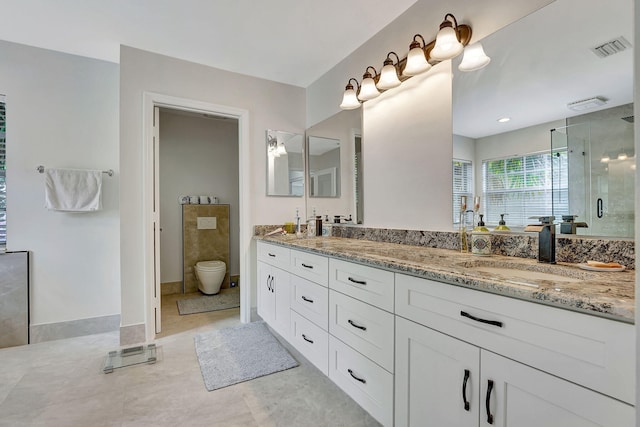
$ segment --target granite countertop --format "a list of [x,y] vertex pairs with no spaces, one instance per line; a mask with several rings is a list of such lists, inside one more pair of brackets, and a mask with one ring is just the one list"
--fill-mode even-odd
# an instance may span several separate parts
[[635,302],[634,298],[635,278],[634,271],[610,272],[587,271],[579,268],[577,264],[563,263],[552,265],[539,263],[535,260],[515,257],[499,256],[482,257],[450,250],[336,237],[324,237],[298,238],[292,234],[282,236],[254,237],[259,240],[393,271],[478,290],[604,317],[628,323],[634,323]]

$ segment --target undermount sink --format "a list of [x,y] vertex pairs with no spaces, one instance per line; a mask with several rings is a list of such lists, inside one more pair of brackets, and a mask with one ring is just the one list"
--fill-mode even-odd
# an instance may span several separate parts
[[483,273],[483,276],[487,275],[492,278],[496,278],[506,282],[527,286],[538,287],[540,282],[565,283],[588,279],[590,274],[584,271],[565,266],[546,264],[532,264],[511,262],[502,260],[479,260],[465,262],[460,265],[475,272]]

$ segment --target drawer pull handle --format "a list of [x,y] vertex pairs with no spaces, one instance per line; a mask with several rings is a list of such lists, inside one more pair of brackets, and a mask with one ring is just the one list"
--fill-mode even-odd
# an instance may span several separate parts
[[491,415],[490,406],[491,394],[494,384],[493,380],[488,380],[487,392],[486,397],[486,403],[487,421],[489,424],[493,424],[494,420],[494,418],[492,414]]
[[362,326],[357,324],[353,321],[350,319],[348,319],[348,323],[352,326],[356,328],[361,330],[365,331],[368,329],[364,326]]
[[467,401],[466,393],[467,383],[469,379],[470,375],[470,371],[466,368],[464,371],[464,378],[462,388],[462,394],[464,405],[465,412],[470,410],[470,404],[468,400]]
[[304,263],[300,264],[305,268],[312,269],[314,268],[313,265],[308,265]]
[[276,255],[271,253],[268,253],[268,256],[272,257],[276,257]]
[[305,334],[302,334],[302,338],[306,341],[312,344],[314,343],[314,341],[310,339],[307,338]]
[[478,318],[464,311],[461,311],[460,314],[462,316],[478,322],[500,327],[504,326],[502,322],[493,320],[489,320]]
[[348,373],[352,376],[351,377],[360,382],[364,384],[366,384],[366,380],[355,375],[351,369],[348,369]]
[[363,281],[357,280],[351,277],[348,277],[348,279],[350,282],[366,286],[366,281]]
[[303,296],[300,297],[305,301],[310,303],[314,303],[314,300],[308,298],[303,295]]

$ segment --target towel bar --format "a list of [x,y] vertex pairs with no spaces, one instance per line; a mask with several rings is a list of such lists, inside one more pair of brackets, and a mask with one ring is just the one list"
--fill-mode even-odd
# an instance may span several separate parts
[[[115,172],[111,169],[110,169],[106,171],[102,171],[102,173],[106,174],[110,177],[112,177],[114,173]],[[36,170],[40,173],[44,173],[45,169],[45,167],[41,165],[36,168]]]

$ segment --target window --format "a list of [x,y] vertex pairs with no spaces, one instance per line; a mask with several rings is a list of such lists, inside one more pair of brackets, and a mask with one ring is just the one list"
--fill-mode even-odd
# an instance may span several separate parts
[[0,95],[0,247],[6,247],[6,170],[6,118],[5,99],[4,95]]
[[453,160],[453,224],[460,224],[460,202],[461,196],[466,195],[468,202],[467,206],[471,206],[471,202],[473,199],[473,195],[472,162],[467,160]]
[[[552,190],[552,174],[567,170],[567,151],[557,151],[552,157],[549,152],[533,153],[522,156],[483,161],[483,189],[486,223],[497,224],[502,213],[508,213],[508,225],[523,226],[532,222],[527,218],[531,216],[552,215],[553,211],[554,190]],[[568,189],[566,180],[561,180],[555,191],[555,201],[567,200]],[[557,205],[555,210],[558,215],[568,210],[568,206],[561,206]]]

